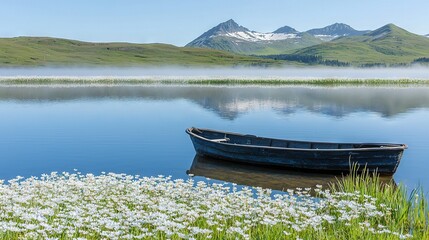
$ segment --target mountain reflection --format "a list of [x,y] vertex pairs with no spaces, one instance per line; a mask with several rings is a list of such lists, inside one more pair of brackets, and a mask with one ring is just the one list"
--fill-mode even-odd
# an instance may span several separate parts
[[207,87],[185,86],[94,86],[74,87],[0,87],[0,101],[65,101],[83,99],[136,99],[159,100],[173,100],[186,99],[214,112],[223,118],[232,120],[245,113],[260,109],[273,109],[284,114],[289,114],[299,110],[304,110],[336,117],[342,117],[355,112],[373,112],[378,113],[387,118],[419,108],[429,108],[429,87],[394,88],[354,87],[336,88],[286,87],[267,88],[261,87]]

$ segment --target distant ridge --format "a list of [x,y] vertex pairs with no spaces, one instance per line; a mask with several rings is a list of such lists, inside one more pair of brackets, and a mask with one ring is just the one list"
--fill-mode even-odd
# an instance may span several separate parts
[[[204,33],[185,47],[179,47],[167,44],[100,43],[85,42],[66,39],[43,37],[32,37],[0,38],[0,67],[33,66],[135,66],[147,65],[156,66],[162,65],[197,66],[233,66],[240,65],[265,66],[285,64],[304,65],[359,66],[363,67],[380,66],[406,66],[412,64],[420,64],[429,65],[429,36],[419,35],[410,32],[393,24],[388,24],[372,31],[358,31],[345,24],[337,23],[324,28],[310,30],[306,32],[300,32],[289,26],[284,26],[270,33],[262,33],[250,30],[231,19],[223,23],[217,25]],[[328,42],[317,38],[317,34],[337,36]]]
[[276,54],[289,53],[295,50],[319,44],[325,41],[330,41],[336,38],[346,36],[352,36],[363,35],[369,31],[358,31],[346,24],[338,23],[322,28],[314,29],[304,32],[298,32],[295,28],[288,26],[284,26],[272,32],[267,33],[263,33],[251,30],[238,24],[232,19],[227,21],[219,24],[201,35],[186,45],[188,47],[210,48],[243,54],[252,54],[257,55]]
[[[320,63],[344,66],[353,65],[376,65],[409,64],[413,62],[425,63],[429,56],[429,47],[427,42],[429,34],[424,36],[411,33],[393,24],[388,24],[372,31],[368,30],[357,30],[344,23],[335,23],[325,27],[312,29],[301,32],[292,27],[287,25],[279,28],[273,32],[263,33],[251,30],[238,24],[231,19],[214,27],[186,45],[187,47],[210,48],[247,55],[282,55],[284,60],[298,61],[302,63]],[[293,55],[286,58],[285,55]],[[272,56],[278,60],[278,56]]]
[[221,23],[207,31],[186,45],[187,47],[210,48],[248,55],[251,54],[259,55],[268,54],[283,53],[304,47],[310,46],[321,43],[322,41],[306,33],[301,33],[295,30],[294,28],[287,26],[282,27],[271,33],[263,33],[251,30],[236,23],[233,19],[228,20],[228,21]]
[[378,39],[380,38],[387,37],[388,34],[392,34],[396,32],[400,32],[408,34],[410,33],[405,30],[393,24],[388,24],[386,25],[381,27],[377,29],[366,34],[364,35],[373,37],[372,40]]
[[278,33],[291,34],[295,34],[300,33],[297,30],[291,27],[287,26],[284,26],[274,31],[273,33]]
[[353,36],[343,37],[321,44],[305,48],[298,50],[293,53],[296,58],[307,59],[316,57],[332,63],[345,64],[364,66],[383,66],[411,64],[420,58],[424,58],[429,56],[429,38],[419,35],[411,33],[393,24],[388,24],[375,30],[360,36]]
[[312,29],[307,31],[306,32],[324,41],[330,41],[336,38],[344,36],[358,36],[370,32],[369,30],[361,31],[356,30],[348,25],[343,23],[337,23],[321,28]]

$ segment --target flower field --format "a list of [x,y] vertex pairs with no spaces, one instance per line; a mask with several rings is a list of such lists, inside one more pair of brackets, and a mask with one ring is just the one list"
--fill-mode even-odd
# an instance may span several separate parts
[[[110,173],[98,175],[75,173],[53,173],[25,179],[19,177],[0,184],[0,239],[421,239],[428,238],[426,201],[415,193],[408,199],[401,188],[384,187],[374,191],[368,188],[360,191],[343,182],[343,191],[338,191],[339,185],[324,188],[318,185],[313,188],[291,189],[281,194],[273,194],[270,190],[258,188],[238,187],[233,184],[224,184],[178,179],[174,180],[169,177],[144,177]],[[366,185],[373,186],[372,180]],[[310,193],[315,194],[319,197],[313,197]],[[352,179],[357,183],[361,180]]]

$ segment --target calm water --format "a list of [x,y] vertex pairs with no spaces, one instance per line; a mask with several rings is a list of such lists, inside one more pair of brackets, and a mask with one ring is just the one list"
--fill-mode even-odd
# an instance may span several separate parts
[[145,175],[171,175],[175,178],[185,178],[188,170],[195,174],[225,181],[233,181],[243,184],[254,184],[259,181],[262,186],[280,189],[295,182],[312,184],[327,177],[316,174],[310,179],[294,172],[284,173],[275,170],[265,171],[213,163],[209,161],[194,159],[195,153],[189,138],[184,132],[185,128],[192,126],[219,129],[280,138],[325,141],[390,142],[405,143],[409,146],[394,177],[397,182],[402,181],[410,187],[420,184],[429,190],[429,125],[429,88],[317,88],[295,87],[273,88],[251,87],[242,88],[218,87],[157,87],[153,86],[125,87],[0,87],[0,178],[7,179],[17,176],[37,176],[43,173],[79,170],[83,172],[99,173],[103,171]]

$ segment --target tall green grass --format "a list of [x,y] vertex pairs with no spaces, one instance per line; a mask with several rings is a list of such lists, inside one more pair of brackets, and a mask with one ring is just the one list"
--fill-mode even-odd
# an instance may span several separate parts
[[358,167],[355,165],[351,167],[350,174],[339,178],[330,185],[330,189],[334,192],[359,193],[361,199],[372,197],[376,200],[377,204],[384,205],[391,210],[391,215],[385,216],[380,223],[390,229],[400,229],[413,235],[412,239],[429,239],[429,218],[428,203],[422,187],[415,188],[409,192],[403,184],[396,185],[393,179],[388,182],[384,182],[380,180],[380,175],[376,172],[369,172],[365,167],[361,173],[358,173]]

